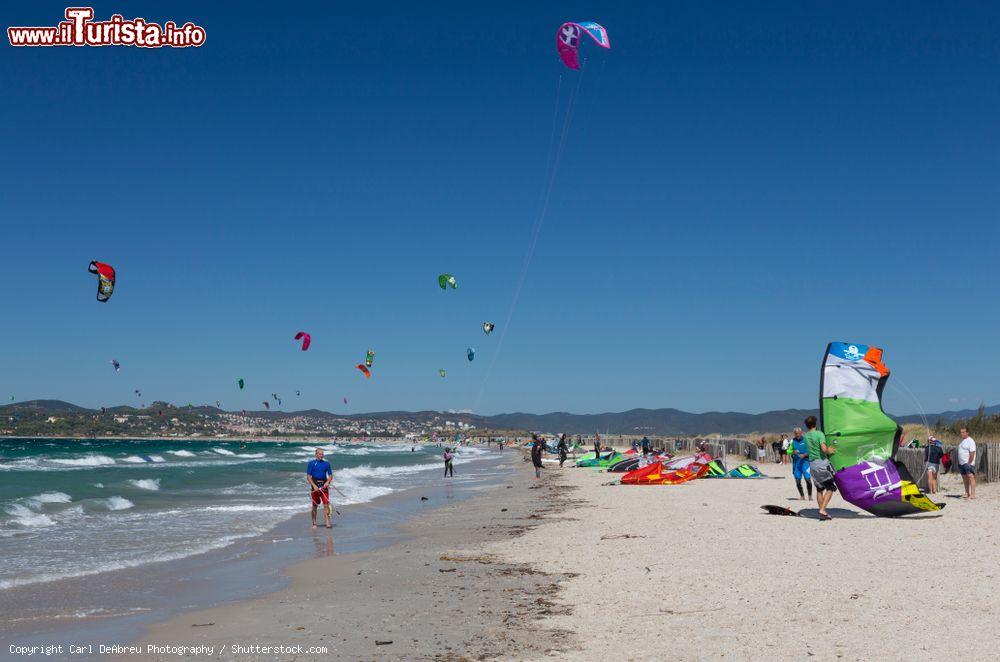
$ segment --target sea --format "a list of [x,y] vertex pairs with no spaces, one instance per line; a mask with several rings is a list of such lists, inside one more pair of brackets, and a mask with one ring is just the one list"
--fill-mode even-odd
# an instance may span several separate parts
[[[308,511],[308,493],[304,477],[305,465],[313,456],[318,444],[299,441],[263,442],[212,441],[90,440],[25,439],[0,441],[0,600],[11,589],[149,566],[205,554],[247,539],[265,535],[285,520]],[[336,509],[366,504],[414,486],[440,484],[443,465],[437,445],[322,443],[334,471],[333,483],[343,494],[330,492]],[[489,474],[462,470],[496,454],[486,449],[468,447],[460,449],[455,460],[458,479]],[[369,515],[383,511],[372,504]]]

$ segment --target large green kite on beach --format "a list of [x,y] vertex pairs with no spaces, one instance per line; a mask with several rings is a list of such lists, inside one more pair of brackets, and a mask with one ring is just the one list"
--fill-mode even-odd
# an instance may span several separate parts
[[894,458],[902,430],[882,409],[882,394],[889,377],[889,370],[882,361],[883,349],[857,344],[835,342],[828,345],[821,372],[821,426],[829,444],[835,445],[836,450],[830,457],[837,485],[845,500],[875,515],[892,517],[924,511],[940,510],[943,506],[933,502],[921,492],[904,465],[895,463]]

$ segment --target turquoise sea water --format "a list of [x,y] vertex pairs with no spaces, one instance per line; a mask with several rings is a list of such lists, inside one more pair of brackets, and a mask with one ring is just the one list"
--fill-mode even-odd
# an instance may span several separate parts
[[[222,547],[236,540],[261,534],[286,519],[309,508],[303,472],[316,447],[304,442],[216,442],[210,441],[66,440],[0,440],[0,543],[5,561],[0,565],[0,590],[186,557]],[[323,444],[334,469],[334,483],[346,496],[331,492],[335,504],[362,503],[436,478],[442,467],[439,448],[404,445]],[[458,465],[489,455],[486,450],[466,447],[456,456]]]

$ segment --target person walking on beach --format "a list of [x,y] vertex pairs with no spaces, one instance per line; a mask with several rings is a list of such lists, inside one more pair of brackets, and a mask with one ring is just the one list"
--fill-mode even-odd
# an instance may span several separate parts
[[444,476],[448,477],[450,472],[451,477],[454,477],[453,462],[453,455],[450,447],[446,447],[443,455],[445,467],[444,470]]
[[310,487],[311,501],[311,520],[313,529],[317,527],[317,510],[320,504],[324,505],[324,511],[326,528],[331,528],[331,512],[329,494],[329,482],[332,478],[332,466],[324,458],[324,452],[323,448],[316,448],[315,453],[315,458],[308,463],[306,474],[307,483]]
[[958,456],[960,472],[962,478],[965,491],[964,499],[975,499],[975,489],[976,485],[975,476],[976,459],[977,451],[976,443],[973,438],[969,436],[968,429],[963,427],[960,430],[961,441],[958,447]]
[[936,494],[938,490],[938,477],[941,459],[944,455],[944,450],[940,441],[931,435],[925,448],[924,458],[925,462],[924,469],[927,476],[928,494]]
[[536,480],[540,479],[542,466],[542,454],[544,446],[543,442],[535,435],[533,435],[533,443],[531,453],[531,457],[535,472],[535,478]]
[[819,516],[822,521],[828,521],[832,519],[826,509],[834,493],[837,489],[834,477],[834,469],[828,458],[836,452],[835,444],[827,444],[825,434],[817,429],[817,418],[811,415],[806,418],[804,422],[808,431],[804,437],[810,464],[809,466],[812,479],[817,489],[817,503],[819,507]]
[[793,475],[798,492],[800,495],[800,500],[805,500],[806,496],[803,490],[802,483],[804,477],[808,495],[808,500],[812,500],[813,491],[807,446],[801,428],[795,428],[793,432],[794,436],[790,443],[792,453],[793,471]]
[[640,443],[642,454],[644,456],[648,455],[651,449],[650,441],[647,436],[644,436]]
[[565,434],[562,434],[558,443],[559,463],[560,468],[562,468],[564,463],[567,458],[568,450],[568,445]]

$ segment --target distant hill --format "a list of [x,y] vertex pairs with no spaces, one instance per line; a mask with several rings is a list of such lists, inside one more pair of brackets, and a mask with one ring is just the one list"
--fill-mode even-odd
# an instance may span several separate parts
[[[347,419],[355,421],[386,420],[408,421],[428,426],[439,425],[446,421],[465,423],[488,429],[513,429],[574,434],[601,433],[662,435],[727,434],[785,431],[800,425],[807,415],[816,414],[816,410],[792,409],[771,411],[755,414],[736,412],[715,412],[693,413],[671,408],[662,408],[588,414],[557,412],[543,414],[513,413],[488,416],[432,411],[394,411],[342,414],[313,409],[293,412],[270,410],[248,412],[251,416],[279,421],[295,417],[305,417],[330,421]],[[95,414],[99,411],[57,400],[35,400],[0,406],[0,416]],[[926,419],[932,426],[938,419],[949,422],[974,416],[978,410],[959,410],[926,415]],[[213,417],[228,413],[214,406],[170,407],[173,412]],[[920,414],[894,417],[900,423],[920,423],[924,420]],[[133,413],[142,411],[131,406],[118,406],[106,410],[113,413]],[[145,410],[169,409],[168,403],[156,402]],[[1000,404],[985,408],[986,415],[1000,413]]]

